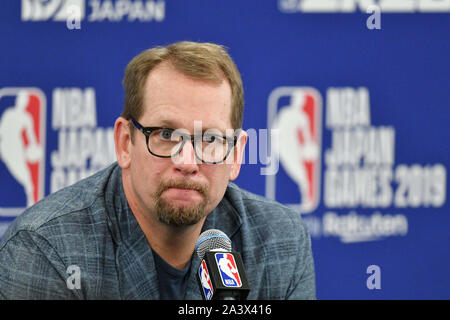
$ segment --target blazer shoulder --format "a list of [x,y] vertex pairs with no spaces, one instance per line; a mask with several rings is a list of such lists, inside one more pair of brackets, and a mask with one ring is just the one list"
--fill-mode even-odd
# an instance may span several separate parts
[[46,227],[51,227],[58,224],[60,228],[64,228],[74,221],[83,224],[83,221],[88,222],[96,218],[88,215],[91,210],[102,207],[98,202],[102,200],[103,190],[111,168],[112,167],[102,170],[91,176],[49,195],[24,211],[21,215],[19,215],[9,227],[2,239],[2,244],[21,231],[27,231],[45,234]]

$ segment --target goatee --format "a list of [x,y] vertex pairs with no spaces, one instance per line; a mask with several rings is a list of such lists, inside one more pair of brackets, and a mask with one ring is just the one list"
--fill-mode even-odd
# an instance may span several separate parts
[[[155,195],[155,211],[159,221],[168,225],[177,227],[184,226],[194,225],[204,218],[207,213],[205,211],[208,201],[208,188],[205,186],[200,184],[187,181],[170,181],[166,182],[162,182],[158,188]],[[190,205],[180,206],[176,206],[172,203],[162,198],[163,192],[170,188],[178,188],[196,190],[202,195],[203,199],[201,202]]]

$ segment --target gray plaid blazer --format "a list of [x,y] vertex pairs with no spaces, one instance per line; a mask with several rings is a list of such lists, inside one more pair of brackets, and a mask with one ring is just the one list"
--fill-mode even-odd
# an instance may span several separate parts
[[[151,249],[126,200],[123,189],[120,167],[116,163],[105,169],[71,186],[52,194],[28,209],[13,222],[5,234],[0,245],[0,298],[5,299],[159,299],[158,278]],[[230,182],[223,200],[207,217],[203,229],[220,229],[231,238],[233,250],[241,253],[251,288],[248,299],[315,299],[315,276],[310,237],[300,215],[280,204],[243,190]],[[196,275],[200,260],[194,253],[192,260],[185,299],[202,299]],[[69,266],[78,266],[80,285],[67,285],[72,281],[73,271]]]

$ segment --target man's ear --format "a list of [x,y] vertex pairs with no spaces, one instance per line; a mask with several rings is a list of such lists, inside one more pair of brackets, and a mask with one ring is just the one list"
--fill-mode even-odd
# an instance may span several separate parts
[[129,121],[122,117],[119,117],[116,121],[114,127],[114,135],[116,154],[117,159],[119,166],[123,169],[129,168],[131,160],[130,150],[131,148],[131,137],[129,125]]
[[243,130],[241,130],[238,137],[237,142],[232,154],[234,157],[230,173],[229,180],[232,181],[236,179],[238,177],[240,170],[243,158],[244,152],[248,137],[247,133]]

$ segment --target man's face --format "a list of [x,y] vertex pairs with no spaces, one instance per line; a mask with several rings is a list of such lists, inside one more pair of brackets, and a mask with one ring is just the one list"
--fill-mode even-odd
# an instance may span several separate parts
[[[195,158],[193,146],[190,141],[186,141],[182,150],[175,161],[170,158],[160,158],[150,154],[147,149],[144,135],[136,129],[133,143],[129,142],[129,153],[130,159],[124,183],[129,183],[133,198],[140,209],[147,214],[153,215],[162,222],[173,225],[191,225],[197,223],[216,207],[223,197],[229,180],[234,180],[239,173],[240,163],[247,136],[241,134],[237,146],[226,163],[214,164],[203,163]],[[155,126],[182,129],[187,133],[194,134],[194,121],[201,121],[202,130],[217,129],[230,136],[226,131],[231,129],[231,90],[227,80],[217,84],[192,79],[185,76],[166,63],[161,63],[149,75],[144,86],[144,115],[136,120],[145,127]]]

